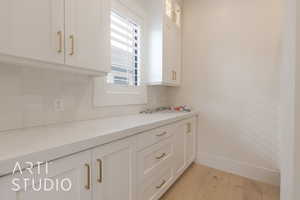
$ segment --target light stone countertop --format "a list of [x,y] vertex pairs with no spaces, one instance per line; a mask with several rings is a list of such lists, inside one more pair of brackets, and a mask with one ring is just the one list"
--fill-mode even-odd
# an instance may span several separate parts
[[0,134],[0,177],[9,174],[13,169],[16,162],[23,163],[27,161],[36,162],[40,161],[44,162],[53,160],[82,151],[104,144],[149,130],[181,120],[189,118],[198,114],[197,112],[184,113],[182,112],[160,112],[162,113],[132,115],[119,117],[107,118],[85,121],[75,122],[39,127],[2,132]]

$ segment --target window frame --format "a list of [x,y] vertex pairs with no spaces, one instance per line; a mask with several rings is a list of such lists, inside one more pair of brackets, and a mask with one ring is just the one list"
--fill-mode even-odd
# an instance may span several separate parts
[[[146,69],[145,64],[146,54],[147,56],[146,47],[147,37],[146,35],[145,16],[142,15],[143,11],[141,7],[137,5],[117,0],[111,1],[112,7],[111,11],[113,11],[123,16],[130,18],[140,26],[140,60],[139,64],[140,72],[140,80],[138,86],[132,85],[132,86],[113,84],[107,82],[107,76],[103,77],[95,78],[94,83],[94,94],[93,103],[95,107],[117,106],[128,105],[140,105],[147,104],[147,88],[145,80],[146,76],[145,77]],[[108,32],[111,34],[111,31]]]

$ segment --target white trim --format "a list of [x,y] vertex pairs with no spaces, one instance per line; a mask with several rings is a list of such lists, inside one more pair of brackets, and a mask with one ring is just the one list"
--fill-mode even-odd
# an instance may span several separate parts
[[265,168],[252,165],[251,164],[225,158],[224,157],[214,156],[207,153],[198,153],[196,162],[199,164],[203,165],[220,170],[239,175],[248,178],[256,180],[274,185],[280,185],[280,171]]
[[72,73],[87,75],[94,77],[106,76],[108,72],[103,72],[91,69],[86,69],[74,66],[66,65],[67,64],[52,63],[34,59],[28,58],[19,57],[11,55],[8,55],[0,53],[0,64],[7,64],[22,67],[27,66],[25,67],[42,68],[49,69],[59,71],[64,71]]
[[137,3],[141,0],[112,0],[111,4],[113,8],[120,8],[120,6],[127,9],[129,12],[134,13],[134,17],[137,17],[141,19],[145,19],[146,17],[146,12],[144,8],[142,8],[140,4]]
[[146,86],[142,85],[141,85],[137,87],[119,86],[106,83],[106,77],[100,77],[102,78],[98,78],[94,79],[94,91],[93,98],[94,106],[97,107],[113,106],[130,105],[137,105],[146,104],[147,102],[147,90]]
[[147,85],[152,86],[158,86],[156,85],[161,86],[167,86],[176,87],[180,87],[180,84],[176,83],[169,82],[163,81],[160,81],[156,82],[148,82]]

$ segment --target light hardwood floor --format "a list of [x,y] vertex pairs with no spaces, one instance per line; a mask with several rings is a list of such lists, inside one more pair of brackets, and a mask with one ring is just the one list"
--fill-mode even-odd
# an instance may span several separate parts
[[187,171],[161,199],[162,200],[280,200],[279,187],[274,186],[263,183],[220,171],[199,165],[193,164]]

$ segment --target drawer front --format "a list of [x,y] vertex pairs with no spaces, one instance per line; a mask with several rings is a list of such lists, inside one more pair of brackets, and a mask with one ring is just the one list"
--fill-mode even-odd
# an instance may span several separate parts
[[166,168],[168,169],[163,170],[155,176],[154,177],[153,179],[146,181],[141,185],[140,195],[139,196],[139,200],[158,200],[170,186],[172,183],[173,179],[172,170],[171,168]]
[[172,137],[162,141],[157,144],[153,145],[138,153],[138,177],[139,181],[143,181],[149,177],[153,176],[153,174],[161,168],[166,166],[170,167],[172,164],[173,154],[174,150],[174,146],[172,141]]
[[172,136],[173,132],[172,130],[174,127],[174,125],[170,125],[166,126],[151,130],[147,132],[141,133],[143,134],[138,135],[138,150],[141,150],[145,148],[161,141]]

